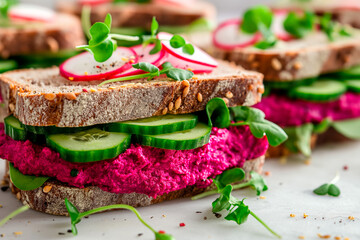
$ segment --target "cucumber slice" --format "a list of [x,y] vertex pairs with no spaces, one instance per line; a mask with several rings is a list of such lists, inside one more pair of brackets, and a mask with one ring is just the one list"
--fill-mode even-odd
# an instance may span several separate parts
[[353,78],[360,78],[360,66],[357,66],[353,67],[349,69],[344,70],[338,73],[338,75],[342,78],[348,78],[346,79]]
[[46,141],[48,146],[60,153],[61,158],[70,162],[92,162],[115,158],[130,146],[131,135],[123,133],[112,133],[101,130],[97,128],[93,128],[88,130],[71,134],[60,134],[48,135]]
[[188,150],[198,148],[203,146],[209,142],[210,135],[211,131],[211,127],[203,123],[198,123],[194,129],[188,130],[173,133],[157,135],[135,135],[135,139],[138,143],[142,145],[149,146],[157,148],[175,150]]
[[[72,127],[74,128],[67,127],[63,127],[47,126],[43,127],[41,126],[37,126],[25,125],[21,123],[21,126],[26,130],[24,131],[30,132],[36,134],[48,135],[52,134],[69,133],[74,133],[87,130],[87,129],[94,128],[93,126],[85,127]],[[99,126],[98,126],[98,127],[102,128]]]
[[5,132],[8,136],[17,141],[25,141],[26,139],[26,133],[25,129],[21,126],[21,122],[18,119],[11,115],[11,116],[6,117],[4,120],[5,128]]
[[314,82],[314,83],[308,86],[300,86],[295,88],[291,90],[289,94],[291,97],[298,98],[311,101],[327,101],[334,100],[338,98],[345,93],[347,89],[345,84],[341,82],[332,80],[322,80],[320,81]]
[[316,81],[318,79],[314,78],[308,78],[310,79],[305,79],[293,81],[265,81],[264,83],[266,88],[267,87],[273,89],[289,89],[300,86],[310,85]]
[[149,135],[153,135],[169,133],[191,129],[195,127],[198,121],[198,116],[191,114],[185,115],[166,115],[153,117],[131,121],[120,122],[108,124],[106,127],[107,130],[111,132],[122,132],[134,134]]
[[0,63],[0,73],[1,73],[12,70],[17,68],[18,66],[17,62],[13,60],[1,60]]
[[348,89],[349,90],[353,92],[360,93],[360,79],[354,79],[352,80],[346,80],[345,83],[347,85]]

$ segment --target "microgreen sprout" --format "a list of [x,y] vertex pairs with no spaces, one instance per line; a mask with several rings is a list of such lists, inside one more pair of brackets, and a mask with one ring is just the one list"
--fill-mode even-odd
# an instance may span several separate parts
[[81,219],[87,216],[100,212],[117,209],[124,209],[128,210],[132,212],[136,215],[140,222],[153,232],[156,240],[175,240],[175,238],[168,234],[163,233],[155,230],[147,223],[145,222],[138,211],[133,207],[128,205],[120,204],[112,205],[101,207],[94,209],[81,213],[78,210],[68,199],[65,199],[65,205],[71,219],[71,226],[73,235],[77,235],[78,233],[76,225],[77,224],[81,221]]
[[192,200],[196,200],[213,194],[221,194],[212,204],[212,211],[215,213],[225,210],[229,211],[225,219],[229,221],[233,221],[240,225],[246,222],[249,215],[253,216],[259,222],[274,235],[279,238],[282,237],[275,232],[266,224],[253,212],[249,208],[244,202],[244,199],[240,200],[231,195],[233,189],[238,189],[250,186],[256,189],[258,196],[262,191],[266,191],[268,189],[264,180],[261,176],[255,172],[251,171],[251,180],[245,183],[230,185],[243,180],[245,176],[245,172],[239,168],[235,168],[226,171],[219,175],[214,178],[213,181],[217,189],[215,190],[206,192],[193,197]]
[[162,67],[161,71],[159,68],[154,65],[147,62],[140,62],[132,65],[134,68],[142,70],[147,73],[128,76],[117,78],[111,79],[103,82],[98,86],[102,86],[109,83],[138,79],[145,78],[150,81],[154,78],[163,74],[172,79],[178,81],[186,80],[192,78],[194,74],[190,71],[173,67],[170,62],[165,62],[162,66]]
[[334,184],[337,183],[339,181],[340,177],[339,173],[337,173],[335,177],[330,183],[324,184],[314,190],[313,192],[318,195],[325,195],[327,194],[331,196],[338,197],[341,193],[340,189]]
[[[166,40],[159,39],[157,38],[157,34],[159,29],[159,25],[155,17],[154,16],[152,21],[151,28],[151,34],[143,43],[144,47],[145,46],[152,43],[154,44],[154,48],[150,51],[150,54],[155,54],[161,51],[162,50],[162,46],[161,41],[165,41]],[[174,35],[170,40],[170,43],[171,47],[176,48],[182,48],[182,51],[187,54],[192,55],[194,54],[195,50],[192,44],[188,43],[186,43],[186,41],[182,36],[178,35]]]
[[18,2],[18,0],[0,0],[0,19],[7,19],[8,17],[8,12],[11,6],[16,5]]
[[0,227],[2,226],[8,221],[18,215],[26,211],[30,208],[28,205],[25,205],[21,207],[11,213],[0,221]]
[[78,49],[82,49],[88,51],[93,54],[96,61],[99,62],[104,62],[109,59],[117,48],[117,44],[116,40],[137,41],[140,39],[136,36],[131,36],[116,34],[111,34],[111,28],[112,18],[110,14],[107,14],[106,18],[105,18],[104,22],[98,22],[93,25],[92,26],[89,31],[90,39],[88,45],[77,46]]

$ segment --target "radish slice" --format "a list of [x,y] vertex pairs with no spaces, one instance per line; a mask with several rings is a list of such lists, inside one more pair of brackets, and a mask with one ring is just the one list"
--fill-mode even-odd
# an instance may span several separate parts
[[82,5],[89,5],[93,6],[103,4],[112,2],[112,0],[79,0],[79,3]]
[[[154,46],[154,44],[150,44],[145,47],[145,48],[141,45],[136,46],[132,47],[132,48],[136,53],[138,57],[138,62],[147,62],[159,67],[167,60],[168,53],[164,50],[163,50],[156,54],[151,55],[149,53],[152,49]],[[144,73],[144,71],[139,69],[135,69],[133,67],[128,70],[112,77],[112,78],[116,78],[134,75],[140,74]]]
[[241,31],[240,28],[241,20],[237,19],[231,19],[219,25],[213,34],[213,44],[217,47],[226,50],[231,50],[235,48],[244,48],[253,45],[261,39],[261,33],[251,34],[247,34]]
[[294,37],[285,30],[283,25],[286,18],[289,12],[290,11],[283,9],[279,9],[281,10],[274,10],[274,16],[273,21],[271,27],[272,32],[281,40],[284,41],[289,41],[294,39]]
[[8,15],[11,20],[35,21],[47,22],[51,21],[55,18],[56,14],[53,10],[48,8],[37,5],[27,4],[17,4],[10,8]]
[[64,77],[72,81],[83,81],[102,80],[111,78],[112,76],[123,72],[131,68],[132,64],[137,62],[138,58],[136,52],[130,48],[119,47],[108,60],[102,63],[95,61],[93,56],[91,53],[87,52],[82,53],[67,60],[60,65],[60,74]]
[[193,5],[195,1],[193,0],[153,0],[154,3],[170,5],[185,7],[189,7],[193,6]]
[[200,49],[194,46],[195,51],[193,55],[183,53],[181,48],[176,49],[170,46],[170,40],[173,35],[168,33],[160,32],[157,37],[162,40],[162,44],[164,49],[169,53],[168,61],[175,67],[185,69],[191,69],[195,73],[207,73],[211,71],[219,65],[216,60]]

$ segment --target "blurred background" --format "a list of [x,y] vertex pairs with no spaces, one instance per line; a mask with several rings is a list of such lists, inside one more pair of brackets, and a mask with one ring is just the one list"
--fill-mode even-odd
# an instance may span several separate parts
[[[219,13],[219,18],[220,20],[225,19],[232,17],[236,17],[240,15],[242,11],[250,6],[252,6],[258,4],[263,4],[275,2],[275,0],[208,0],[208,2],[210,2],[214,4],[217,8]],[[35,3],[40,5],[53,7],[55,4],[56,0],[20,0],[20,2],[27,3]]]

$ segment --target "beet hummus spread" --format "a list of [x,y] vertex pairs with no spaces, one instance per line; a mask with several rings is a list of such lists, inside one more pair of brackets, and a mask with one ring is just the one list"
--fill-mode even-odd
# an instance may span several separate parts
[[[221,174],[224,170],[235,167],[242,167],[244,162],[264,155],[268,147],[268,142],[266,138],[258,139],[253,136],[247,126],[237,127],[231,127],[227,129],[221,129],[213,128],[209,143],[199,149],[178,151],[160,149],[132,144],[130,148],[116,158],[111,160],[89,163],[70,163],[60,158],[59,154],[47,147],[36,145],[28,141],[16,141],[5,135],[3,123],[0,127],[0,157],[13,163],[23,174],[52,177],[71,186],[82,188],[87,185],[97,186],[105,191],[115,193],[143,193],[153,197],[195,185],[199,187],[206,187],[212,183],[208,178]],[[74,169],[78,170],[79,174],[73,178],[69,172]]]
[[275,123],[283,127],[297,126],[309,123],[319,123],[326,118],[329,118],[335,121],[338,120],[343,120],[356,118],[360,118],[360,94],[348,92],[335,101],[320,103],[322,102],[313,102],[297,99],[291,99],[286,96],[281,96],[273,94],[263,98],[261,102],[253,106],[263,111],[266,115],[266,119]]

